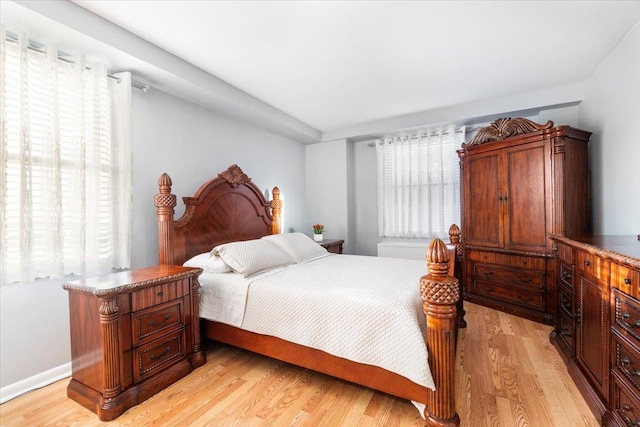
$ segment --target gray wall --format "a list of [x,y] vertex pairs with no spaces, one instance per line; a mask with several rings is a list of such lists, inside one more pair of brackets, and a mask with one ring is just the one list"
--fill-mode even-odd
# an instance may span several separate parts
[[[157,179],[164,172],[168,172],[174,183],[173,192],[180,197],[193,195],[199,185],[235,162],[265,191],[277,185],[281,189],[284,202],[284,226],[288,229],[308,231],[305,213],[305,152],[302,144],[268,132],[242,122],[216,114],[183,100],[156,90],[145,93],[133,88],[133,229],[132,260],[133,268],[157,264],[157,233],[153,197],[157,190]],[[68,373],[70,359],[69,324],[67,293],[61,288],[61,281],[43,280],[33,284],[3,286],[0,290],[0,388],[4,388],[50,370],[58,370],[60,374]],[[184,209],[178,208],[175,215],[180,216]]]
[[592,208],[595,232],[603,234],[640,234],[640,42],[640,22],[602,62],[585,84],[583,101],[580,106],[579,119],[581,127],[593,132],[589,145],[589,149],[593,203]]

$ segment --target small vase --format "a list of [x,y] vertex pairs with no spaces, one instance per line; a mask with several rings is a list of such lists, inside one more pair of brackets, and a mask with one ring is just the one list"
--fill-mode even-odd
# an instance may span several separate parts
[[323,234],[314,234],[314,239],[316,242],[320,242],[323,241]]

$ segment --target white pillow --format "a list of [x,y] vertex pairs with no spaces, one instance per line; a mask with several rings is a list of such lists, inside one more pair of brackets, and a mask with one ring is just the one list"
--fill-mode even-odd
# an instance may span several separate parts
[[209,253],[204,253],[197,255],[185,262],[183,265],[189,267],[197,267],[202,268],[204,273],[210,273],[217,274],[231,272],[232,270],[221,258],[217,256],[213,256]]
[[326,249],[304,234],[299,232],[278,234],[265,236],[261,239],[270,241],[281,249],[293,260],[297,263],[308,261],[329,253]]
[[294,263],[288,255],[275,245],[267,240],[257,239],[253,240],[234,242],[216,246],[210,253],[218,256],[237,273],[241,273],[245,278],[259,272],[281,266],[285,266]]

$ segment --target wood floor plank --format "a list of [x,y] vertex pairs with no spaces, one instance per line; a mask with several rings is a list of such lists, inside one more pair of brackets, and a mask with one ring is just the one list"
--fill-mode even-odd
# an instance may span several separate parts
[[[385,426],[417,427],[424,424],[417,410],[410,402],[291,365],[221,344],[211,343],[207,350],[207,363],[189,375],[109,423],[101,422],[96,415],[66,397],[67,379],[20,396],[0,406],[0,426],[12,427],[35,426],[136,426],[145,425],[249,427],[282,426]],[[551,327],[466,302],[468,328],[459,332],[456,365],[456,401],[462,427],[509,427],[566,426],[595,427],[599,425],[572,381],[560,356],[549,341]]]

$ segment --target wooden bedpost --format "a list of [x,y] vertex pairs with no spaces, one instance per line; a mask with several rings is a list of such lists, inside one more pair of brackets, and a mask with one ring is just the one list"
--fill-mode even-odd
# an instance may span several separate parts
[[168,265],[173,264],[174,260],[173,246],[173,236],[174,208],[176,205],[176,197],[171,191],[172,181],[168,174],[164,173],[158,179],[159,193],[154,196],[154,203],[157,209],[158,233],[158,261],[160,265]]
[[436,387],[435,391],[428,390],[427,406],[424,415],[428,426],[459,426],[460,420],[455,408],[455,376],[457,305],[460,296],[459,291],[459,283],[457,279],[448,275],[449,252],[445,243],[440,239],[436,239],[430,243],[427,252],[427,265],[429,274],[421,278],[420,285],[421,295],[424,302],[423,307],[427,322],[426,339],[429,356],[429,364]]
[[280,234],[282,231],[281,216],[281,212],[283,204],[282,200],[280,198],[280,191],[278,187],[274,187],[272,193],[272,199],[271,203],[273,222],[272,220],[272,225],[271,234]]
[[464,277],[463,268],[464,263],[463,254],[464,248],[461,242],[460,234],[461,234],[460,228],[456,224],[452,224],[449,229],[449,233],[450,245],[455,246],[456,259],[454,263],[455,265],[456,276],[459,281],[459,298],[457,306],[458,312],[457,314],[458,318],[458,328],[466,328],[467,324],[464,318],[466,313],[463,307],[463,299],[464,291],[461,278]]

